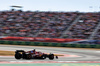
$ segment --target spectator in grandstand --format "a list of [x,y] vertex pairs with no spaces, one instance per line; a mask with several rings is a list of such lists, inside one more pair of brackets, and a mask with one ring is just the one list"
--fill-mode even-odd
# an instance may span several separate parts
[[[71,29],[70,29],[68,33],[65,34],[69,36],[66,38],[71,38],[69,37],[74,38],[79,38],[88,39],[89,37],[92,33],[97,25],[99,21],[99,18],[98,13],[87,13],[81,16],[79,21],[75,24],[73,25]],[[80,22],[80,20],[81,20],[81,21]]]
[[[34,34],[38,33],[40,31],[39,35],[36,36],[41,37],[49,37],[54,38],[59,37],[64,30],[70,25],[77,15],[77,13],[71,13],[73,12],[69,13],[65,13],[61,12],[62,13],[54,12],[31,12],[27,11],[29,12],[17,11],[7,11],[5,12],[0,12],[0,21],[1,27],[0,25],[1,30],[0,31],[1,31],[1,35],[4,34],[2,35],[9,36],[20,36],[25,37],[23,36],[27,37],[25,36],[30,37],[34,37]],[[42,35],[41,33],[42,31]],[[44,26],[46,27],[43,27]]]

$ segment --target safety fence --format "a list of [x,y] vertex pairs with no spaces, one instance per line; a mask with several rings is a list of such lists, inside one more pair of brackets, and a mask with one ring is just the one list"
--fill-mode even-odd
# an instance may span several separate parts
[[100,45],[98,44],[72,44],[58,43],[53,43],[49,42],[51,43],[47,42],[37,42],[23,41],[6,41],[2,40],[4,41],[0,41],[0,44],[4,44],[15,45],[24,45],[37,46],[45,46],[58,47],[68,47],[81,48],[100,48]]

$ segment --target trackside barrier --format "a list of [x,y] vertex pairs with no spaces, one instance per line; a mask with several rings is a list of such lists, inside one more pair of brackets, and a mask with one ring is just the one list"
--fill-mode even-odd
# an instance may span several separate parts
[[57,43],[53,43],[49,42],[51,43],[47,42],[37,42],[23,41],[6,41],[2,40],[2,42],[0,39],[0,44],[4,44],[15,45],[24,45],[37,46],[45,46],[58,47],[67,47],[80,48],[100,48],[100,45],[98,44],[71,44]]
[[55,43],[54,42],[58,43],[62,43],[69,42],[76,41],[85,40],[83,39],[68,39],[70,38],[67,39],[63,38],[65,39],[61,38],[46,38],[34,37],[15,37],[11,36],[7,36],[5,37],[1,37],[0,40],[15,41],[26,41],[39,42],[51,42]]

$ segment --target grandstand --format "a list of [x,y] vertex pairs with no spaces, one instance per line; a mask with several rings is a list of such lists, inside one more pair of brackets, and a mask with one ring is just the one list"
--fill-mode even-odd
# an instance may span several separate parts
[[99,40],[100,38],[100,14],[99,12],[93,13],[87,13],[71,12],[38,12],[24,11],[18,10],[20,11],[1,11],[0,14],[0,36],[9,36],[26,37],[35,37],[52,38],[64,38],[81,39],[94,39]]

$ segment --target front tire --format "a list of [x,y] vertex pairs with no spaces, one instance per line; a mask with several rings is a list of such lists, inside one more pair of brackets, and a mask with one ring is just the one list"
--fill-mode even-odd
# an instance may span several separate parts
[[49,54],[49,59],[52,60],[54,59],[54,54]]

